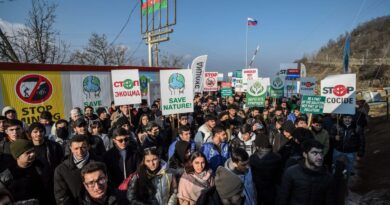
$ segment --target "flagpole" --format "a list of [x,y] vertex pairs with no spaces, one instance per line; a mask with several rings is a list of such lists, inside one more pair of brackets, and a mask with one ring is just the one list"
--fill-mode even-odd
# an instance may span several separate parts
[[247,46],[248,42],[248,19],[247,17],[246,28],[246,51],[245,60],[246,64],[245,62],[245,68],[249,67],[247,65],[247,57],[248,47],[247,49],[248,45]]

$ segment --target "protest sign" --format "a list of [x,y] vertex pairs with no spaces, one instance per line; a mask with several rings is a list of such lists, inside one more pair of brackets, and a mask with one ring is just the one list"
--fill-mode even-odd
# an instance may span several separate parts
[[162,114],[164,115],[193,112],[193,97],[194,99],[192,74],[191,70],[185,70],[181,69],[179,70],[164,70],[160,71],[160,77],[161,91],[162,95],[161,104]]
[[258,78],[258,69],[256,68],[247,68],[249,69],[244,69],[242,70],[243,84],[244,90],[246,90],[248,82],[249,81],[254,80]]
[[246,94],[246,106],[249,107],[264,107],[265,103],[266,93],[267,89],[266,84],[266,80],[264,79],[258,79],[249,81],[248,82]]
[[271,96],[272,97],[279,98],[284,96],[284,82],[285,82],[284,78],[282,78],[278,76],[277,76],[271,79],[270,97]]
[[108,106],[110,105],[112,100],[111,95],[111,88],[105,85],[111,85],[111,79],[110,72],[87,72],[81,71],[83,72],[74,71],[76,72],[70,72],[70,84],[72,92],[72,107],[78,107],[83,108],[86,106],[90,106],[95,109],[99,107]]
[[300,111],[303,113],[320,114],[324,113],[323,112],[324,105],[325,101],[325,97],[323,96],[313,96],[309,95],[307,96],[303,96],[302,99],[300,107]]
[[205,72],[204,81],[204,86],[203,91],[207,92],[212,91],[217,91],[218,89],[218,72]]
[[235,78],[235,92],[244,92],[243,83],[243,79],[241,78]]
[[221,85],[221,96],[224,97],[232,96],[233,94],[232,90],[232,86],[230,82],[222,82]]
[[299,88],[300,92],[298,92],[302,95],[313,95],[315,94],[316,82],[316,78],[312,77],[304,77],[300,79]]
[[116,106],[120,105],[135,104],[140,104],[141,102],[141,94],[138,69],[133,70],[127,69],[129,70],[111,70],[112,84],[113,93],[114,97],[114,101]]
[[324,108],[324,113],[350,114],[355,114],[356,96],[356,74],[342,74],[338,75],[332,75],[327,77],[321,81],[321,95],[326,97]]

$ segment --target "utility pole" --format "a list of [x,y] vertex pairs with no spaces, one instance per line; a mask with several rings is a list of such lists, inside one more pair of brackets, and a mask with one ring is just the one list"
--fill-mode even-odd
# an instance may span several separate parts
[[151,0],[144,1],[140,0],[141,2],[141,34],[143,34],[143,38],[148,46],[148,62],[150,67],[158,66],[158,55],[159,51],[158,47],[159,43],[164,42],[169,40],[169,34],[173,32],[172,26],[176,24],[176,0],[170,0],[150,1]]

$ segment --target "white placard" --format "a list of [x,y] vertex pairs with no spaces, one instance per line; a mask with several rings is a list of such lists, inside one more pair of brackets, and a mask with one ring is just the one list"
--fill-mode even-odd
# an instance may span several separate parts
[[316,82],[316,78],[312,77],[302,77],[304,78],[300,78],[300,83],[298,85],[300,92],[301,95],[315,95]]
[[203,91],[207,92],[210,91],[217,91],[218,89],[218,72],[205,72],[204,81],[204,86]]
[[356,74],[341,74],[339,75],[334,75],[328,76],[321,81],[321,96],[325,96],[326,98],[323,112],[326,113],[349,114],[355,114],[356,96]]
[[138,69],[131,70],[129,69],[127,70],[112,70],[111,72],[113,93],[115,105],[138,104],[142,103],[141,102],[141,94]]
[[258,69],[256,68],[249,68],[247,69],[243,69],[242,71],[243,85],[245,92],[246,90],[246,89],[248,81],[254,80],[258,78]]
[[194,92],[197,93],[202,93],[203,91],[205,67],[206,68],[207,55],[203,55],[194,59],[191,66],[192,74],[193,78],[193,82]]
[[194,96],[193,87],[192,71],[190,70],[178,69],[180,70],[164,70],[160,71],[161,98],[161,104],[162,114],[164,115],[193,112],[193,100]]

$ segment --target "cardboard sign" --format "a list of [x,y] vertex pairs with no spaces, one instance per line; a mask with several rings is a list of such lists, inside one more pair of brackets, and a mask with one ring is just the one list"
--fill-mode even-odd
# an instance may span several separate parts
[[111,79],[110,72],[70,72],[70,83],[72,94],[72,107],[78,107],[83,108],[86,106],[91,106],[96,109],[96,108],[110,105],[112,100],[111,95],[111,88],[105,85],[111,84]]
[[300,111],[303,113],[322,114],[323,112],[324,105],[325,101],[325,97],[323,96],[303,96],[302,99],[300,107]]
[[284,96],[284,90],[285,82],[284,78],[280,77],[281,76],[277,76],[271,79],[270,90],[270,96],[272,97],[279,98]]
[[315,94],[316,82],[316,78],[312,77],[305,77],[300,79],[299,88],[300,92],[298,92],[302,95],[313,95]]
[[218,73],[218,81],[220,82],[224,80],[224,74],[222,73]]
[[287,72],[287,78],[289,79],[293,79],[300,78],[300,70],[298,69],[288,69]]
[[298,81],[294,80],[290,80],[286,79],[285,81],[284,94],[286,97],[290,97],[294,95],[297,95],[298,93]]
[[298,68],[298,64],[296,63],[281,63],[280,66],[280,70],[278,74],[280,77],[285,78],[287,77],[288,71],[290,69],[296,69]]
[[140,104],[141,102],[141,94],[138,69],[132,70],[128,69],[130,70],[113,70],[111,71],[112,83],[113,93],[115,105]]
[[249,81],[256,80],[258,77],[258,69],[256,68],[251,68],[247,69],[243,69],[242,71],[243,81],[244,91],[247,87],[247,85]]
[[182,69],[176,70],[164,70],[160,71],[161,95],[162,99],[161,100],[161,104],[162,114],[164,115],[193,112],[194,111],[193,106],[193,97],[194,99],[193,86],[192,71],[187,69],[186,70]]
[[235,78],[235,92],[244,92],[243,81],[243,79],[241,78]]
[[321,95],[326,97],[324,108],[324,113],[350,114],[355,114],[356,96],[356,74],[343,74],[339,75],[332,75],[327,77],[321,81]]
[[233,96],[232,88],[232,84],[229,82],[222,82],[221,85],[221,96],[224,97]]
[[217,91],[218,89],[218,72],[205,72],[204,81],[204,87],[203,91],[207,92],[212,91]]
[[249,107],[264,107],[265,105],[265,101],[267,89],[267,83],[265,79],[255,79],[257,80],[252,80],[248,82],[246,94],[246,106]]

